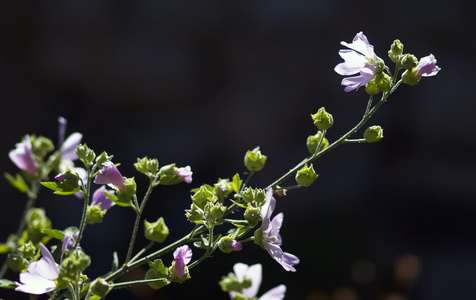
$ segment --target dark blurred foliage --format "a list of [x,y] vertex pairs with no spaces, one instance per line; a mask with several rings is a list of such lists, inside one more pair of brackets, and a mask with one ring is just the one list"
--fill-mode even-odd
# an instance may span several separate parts
[[[268,158],[267,167],[253,178],[252,186],[266,186],[307,155],[305,139],[316,132],[309,115],[323,105],[334,117],[336,124],[328,133],[329,140],[336,139],[360,119],[368,99],[364,90],[345,94],[333,66],[342,61],[337,53],[342,40],[350,42],[357,32],[363,30],[378,53],[390,66],[387,51],[394,38],[401,39],[406,51],[420,57],[434,53],[442,70],[435,78],[423,78],[417,87],[401,86],[368,125],[380,124],[386,137],[377,144],[343,145],[314,164],[320,177],[312,187],[293,191],[278,200],[276,212],[283,211],[286,218],[282,229],[283,249],[300,257],[297,273],[287,273],[256,245],[246,244],[241,253],[218,254],[191,271],[192,280],[155,291],[146,286],[110,293],[111,299],[228,299],[216,283],[238,262],[264,264],[263,283],[259,294],[281,283],[287,284],[287,299],[327,300],[389,299],[475,299],[476,268],[475,125],[472,69],[475,65],[474,18],[475,4],[470,1],[350,1],[338,0],[184,1],[1,1],[0,5],[0,77],[2,97],[0,172],[16,173],[7,153],[28,132],[57,139],[57,116],[68,118],[68,132],[78,131],[84,134],[84,141],[97,152],[112,153],[124,176],[135,176],[143,194],[147,182],[131,166],[141,156],[157,157],[162,165],[175,162],[180,166],[191,165],[195,176],[192,184],[160,188],[153,194],[144,218],[154,221],[162,215],[171,230],[168,242],[188,232],[192,226],[185,221],[184,210],[189,207],[189,189],[243,172],[243,153],[259,145]],[[81,243],[96,267],[86,270],[91,279],[109,270],[113,248],[118,250],[120,258],[125,255],[134,215],[130,209],[115,207],[105,216],[104,223],[88,227]],[[79,224],[82,200],[56,196],[43,189],[36,206],[45,207],[56,229]],[[1,241],[15,230],[25,201],[4,179],[0,181],[4,206],[0,217]],[[27,299],[27,296],[0,291],[4,299]],[[140,278],[144,269],[129,273],[125,279]],[[138,247],[147,243],[140,237]],[[170,263],[171,254],[163,260]]]

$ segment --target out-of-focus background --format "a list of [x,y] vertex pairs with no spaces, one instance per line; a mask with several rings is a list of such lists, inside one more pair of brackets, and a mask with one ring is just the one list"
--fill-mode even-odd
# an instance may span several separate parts
[[[254,176],[251,186],[265,187],[307,155],[305,139],[316,131],[309,116],[323,106],[334,115],[335,124],[327,136],[332,142],[360,120],[368,98],[363,89],[346,94],[333,68],[339,63],[340,40],[350,42],[356,33],[363,30],[379,56],[392,66],[386,54],[395,38],[401,39],[406,51],[420,57],[434,53],[442,70],[435,78],[423,78],[418,86],[401,86],[368,124],[383,126],[385,138],[377,144],[343,145],[313,164],[321,177],[311,187],[290,192],[287,197],[278,198],[276,212],[284,212],[283,249],[302,259],[295,273],[287,273],[261,248],[248,242],[240,253],[218,253],[191,271],[192,280],[156,291],[146,286],[111,292],[110,299],[228,299],[216,283],[232,269],[234,262],[263,263],[263,281],[259,295],[279,284],[287,285],[286,299],[327,300],[421,300],[474,299],[476,290],[476,181],[474,98],[474,3],[470,1],[358,1],[332,0],[180,1],[5,1],[0,3],[0,44],[1,130],[0,172],[17,172],[7,154],[26,133],[48,136],[56,141],[59,115],[68,119],[68,133],[79,131],[84,135],[83,141],[96,151],[112,153],[124,176],[135,176],[143,193],[146,183],[131,165],[141,156],[157,157],[161,165],[176,162],[178,166],[192,165],[193,183],[159,188],[150,199],[144,218],[152,221],[163,215],[171,231],[166,244],[190,231],[193,226],[186,222],[183,210],[190,207],[189,189],[243,172],[243,153],[259,145],[268,158],[265,169]],[[115,207],[108,212],[103,223],[87,227],[82,245],[96,267],[86,270],[91,279],[109,270],[113,248],[124,258],[134,216],[131,209]],[[73,197],[59,197],[43,189],[36,206],[46,208],[54,228],[60,229],[79,224],[83,202]],[[1,179],[2,207],[0,215],[1,241],[14,231],[26,200]],[[1,299],[28,299],[27,295],[12,294],[2,289]],[[145,270],[137,270],[122,279],[140,278]],[[172,259],[170,255],[162,258],[168,264]],[[137,246],[147,243],[141,237]]]

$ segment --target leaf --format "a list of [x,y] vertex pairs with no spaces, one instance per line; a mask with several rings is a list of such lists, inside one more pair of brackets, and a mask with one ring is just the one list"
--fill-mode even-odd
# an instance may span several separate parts
[[148,261],[149,267],[153,270],[158,274],[163,274],[161,275],[167,276],[168,272],[167,268],[166,268],[161,259],[158,259],[152,262]]
[[240,177],[238,173],[233,176],[233,180],[230,184],[233,190],[237,193],[238,193],[240,189],[242,184],[242,179],[241,181]]
[[[209,247],[209,235],[207,234],[203,234],[200,236],[201,240],[202,241],[198,241],[194,242],[194,246],[198,248],[205,249]],[[218,234],[213,237],[212,245],[216,243],[221,237],[221,236],[222,235]]]
[[42,185],[56,192],[53,193],[60,195],[70,195],[79,192],[79,188],[77,182],[72,184],[71,180],[65,180],[61,182],[41,182]]
[[50,236],[54,238],[59,240],[63,240],[65,236],[65,235],[62,231],[55,229],[42,229],[41,232]]
[[104,191],[102,192],[112,201],[118,205],[124,207],[128,207],[132,206],[132,202],[123,202],[119,201],[118,197],[116,195],[108,193]]
[[15,282],[7,279],[0,279],[0,286],[1,288],[12,289],[16,287],[18,285]]
[[20,191],[20,192],[25,193],[28,191],[28,186],[23,178],[20,174],[16,174],[16,176],[14,177],[8,173],[5,173],[4,175],[7,180],[12,186]]

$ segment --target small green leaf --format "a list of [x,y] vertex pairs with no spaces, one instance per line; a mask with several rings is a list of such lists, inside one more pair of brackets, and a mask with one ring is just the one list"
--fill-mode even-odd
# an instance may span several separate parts
[[20,192],[25,193],[28,191],[28,186],[23,178],[20,174],[16,174],[16,176],[14,177],[8,173],[5,173],[4,175],[7,180],[12,186],[20,191]]
[[242,184],[242,179],[241,181],[240,177],[238,173],[233,176],[233,180],[230,184],[233,190],[237,193],[238,193],[240,189]]
[[71,183],[70,180],[66,180],[62,182],[41,182],[42,185],[56,192],[53,193],[60,195],[70,195],[80,191],[77,182],[74,184]]
[[163,263],[161,259],[158,259],[152,262],[149,261],[148,263],[150,268],[156,272],[158,274],[168,275],[167,274],[167,269]]
[[54,229],[42,229],[41,232],[50,236],[54,238],[59,240],[63,240],[65,236],[65,235],[62,231]]
[[119,201],[118,197],[116,195],[108,193],[104,191],[102,192],[112,201],[118,205],[124,207],[128,207],[132,206],[132,202],[123,202]]
[[0,286],[1,288],[12,289],[16,287],[18,285],[15,282],[7,279],[0,279]]

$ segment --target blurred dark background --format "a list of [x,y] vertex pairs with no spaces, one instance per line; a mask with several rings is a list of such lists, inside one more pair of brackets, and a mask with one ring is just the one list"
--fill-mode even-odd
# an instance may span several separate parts
[[[243,172],[243,153],[259,145],[268,158],[265,169],[254,177],[251,186],[266,186],[308,155],[305,140],[316,131],[309,116],[323,106],[334,115],[335,124],[327,136],[332,142],[360,120],[368,98],[363,89],[346,94],[333,67],[342,61],[338,54],[341,40],[349,42],[362,29],[379,55],[391,66],[386,52],[396,37],[405,45],[405,51],[420,57],[434,53],[442,70],[436,77],[422,79],[418,86],[401,86],[367,125],[382,125],[385,137],[379,144],[343,145],[313,164],[320,176],[314,186],[290,192],[287,197],[278,198],[276,212],[284,212],[283,249],[301,258],[296,273],[288,273],[257,246],[248,242],[240,253],[218,254],[191,271],[192,280],[156,291],[147,286],[111,292],[110,299],[228,299],[216,283],[238,262],[264,264],[263,281],[259,295],[283,282],[287,287],[286,299],[326,300],[419,300],[476,299],[476,213],[474,115],[473,75],[475,48],[473,19],[475,4],[471,1],[362,1],[335,0],[177,1],[1,1],[0,6],[0,66],[2,146],[0,150],[0,172],[17,172],[7,154],[26,133],[48,136],[56,142],[59,115],[68,119],[68,132],[81,131],[84,142],[96,151],[112,153],[124,176],[136,176],[141,194],[147,182],[131,166],[141,156],[157,157],[161,165],[176,162],[178,166],[191,165],[194,174],[192,184],[160,188],[152,195],[144,219],[155,220],[162,215],[171,230],[167,243],[182,236],[192,228],[183,215],[190,204],[189,189]],[[93,279],[109,270],[113,248],[124,258],[134,217],[132,210],[114,206],[106,215],[103,223],[87,227],[82,247],[93,259],[87,274]],[[72,197],[59,197],[43,189],[36,206],[46,208],[54,228],[62,229],[79,223],[83,201]],[[0,218],[1,242],[15,230],[26,200],[1,179],[3,209]],[[0,297],[7,299],[28,299],[26,295],[12,294],[2,289]],[[145,270],[136,270],[123,280],[139,278]],[[138,247],[147,242],[139,238]],[[163,262],[171,263],[171,254]]]

